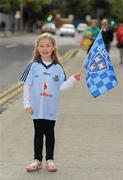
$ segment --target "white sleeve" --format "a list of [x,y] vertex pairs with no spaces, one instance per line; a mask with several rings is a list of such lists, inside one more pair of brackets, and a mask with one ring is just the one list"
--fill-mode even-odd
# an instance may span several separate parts
[[24,108],[31,107],[30,102],[30,86],[26,84],[24,84],[23,97]]
[[61,91],[65,90],[71,87],[72,87],[76,80],[74,77],[75,76],[72,76],[65,81],[63,83],[60,88]]

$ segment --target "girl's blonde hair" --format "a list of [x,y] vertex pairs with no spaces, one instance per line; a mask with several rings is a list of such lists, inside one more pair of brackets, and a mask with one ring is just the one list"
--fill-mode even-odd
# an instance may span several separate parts
[[40,59],[41,57],[37,49],[38,46],[40,41],[41,40],[46,38],[51,40],[52,43],[54,48],[54,51],[52,52],[51,59],[57,61],[59,64],[60,62],[60,58],[58,54],[58,49],[55,38],[49,33],[44,33],[42,34],[38,37],[36,41],[35,46],[33,53],[33,60]]

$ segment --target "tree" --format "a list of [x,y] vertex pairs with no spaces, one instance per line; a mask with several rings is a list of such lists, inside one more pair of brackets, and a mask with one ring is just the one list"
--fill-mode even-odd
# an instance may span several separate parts
[[87,15],[88,13],[90,8],[89,1],[90,0],[82,0],[84,1],[78,0],[72,0],[70,1],[64,0],[62,1],[63,5],[62,3],[63,7],[63,11],[64,15],[73,14],[75,18],[84,18],[86,14]]
[[61,11],[61,13],[65,15],[66,17],[69,14],[73,14],[74,16],[78,18],[82,18],[82,20],[85,16],[85,15],[89,14],[92,18],[96,18],[100,19],[104,18],[113,19],[111,18],[118,19],[123,19],[123,12],[122,14],[123,8],[123,0],[72,0],[70,1],[66,0],[62,0],[62,3],[61,3],[63,7]]
[[44,17],[43,14],[43,10],[42,12],[43,8],[42,7],[47,4],[48,5],[52,3],[52,0],[1,0],[1,2],[0,2],[3,7],[4,5],[3,12],[11,14],[13,16],[13,20],[14,22],[14,17],[16,13],[17,10],[21,11],[21,7],[23,6],[23,18],[24,22],[32,28],[32,24],[36,22],[37,20],[42,18]]
[[19,6],[19,0],[14,1],[16,0],[1,0],[0,4],[1,4],[3,8],[2,9],[3,12],[11,14],[14,14],[17,8],[18,10]]
[[117,20],[123,20],[123,0],[117,0],[119,1],[115,0],[109,0],[111,9],[111,18],[113,18]]
[[69,0],[71,1],[65,0],[0,0],[0,10],[3,12],[11,14],[14,16],[17,10],[20,10],[20,5],[23,4],[23,14],[24,20],[26,23],[28,22],[32,23],[39,19],[47,20],[46,19],[46,17],[50,14],[54,14],[59,13],[66,18],[69,14],[73,14],[75,18],[84,20],[86,15],[90,15],[92,18],[96,18],[103,19],[101,18],[118,19],[123,19],[123,12],[122,14],[123,8],[123,0]]
[[91,0],[93,1],[90,0],[90,4],[92,9],[91,13],[92,11],[92,17],[97,18],[99,21],[105,17],[109,18],[111,13],[110,2],[107,0],[100,0],[102,1],[98,0]]
[[24,9],[24,13],[28,14],[30,18],[30,16],[29,14],[33,13],[35,14],[35,13],[37,14],[41,12],[42,8],[43,5],[46,4],[51,4],[52,2],[52,0],[1,0],[0,4],[3,5],[4,9],[3,7],[3,11],[6,13],[15,14],[16,11],[20,9],[20,4],[23,4]]

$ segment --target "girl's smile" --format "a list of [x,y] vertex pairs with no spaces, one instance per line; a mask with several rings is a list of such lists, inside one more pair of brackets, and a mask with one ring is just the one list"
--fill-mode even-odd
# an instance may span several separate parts
[[51,40],[47,38],[42,39],[40,40],[38,45],[37,48],[38,51],[41,56],[42,60],[47,61],[52,61],[52,56],[51,58],[52,54],[52,53],[54,49],[53,45]]

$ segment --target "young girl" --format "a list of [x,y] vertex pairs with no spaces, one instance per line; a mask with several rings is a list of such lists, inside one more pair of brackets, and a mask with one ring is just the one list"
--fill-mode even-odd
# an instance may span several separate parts
[[36,43],[34,51],[33,60],[28,66],[25,70],[21,78],[24,83],[24,107],[27,114],[31,114],[33,119],[35,133],[34,134],[34,159],[31,164],[28,165],[26,169],[29,172],[33,172],[38,170],[42,168],[42,161],[43,157],[42,153],[43,147],[43,138],[45,134],[46,158],[46,167],[49,172],[54,172],[58,170],[53,160],[54,158],[54,146],[55,142],[54,131],[55,123],[57,119],[58,106],[60,91],[69,88],[76,80],[80,80],[80,73],[75,74],[68,79],[66,79],[66,76],[62,66],[61,66],[57,52],[56,41],[52,35],[48,33],[44,33],[39,36]]

